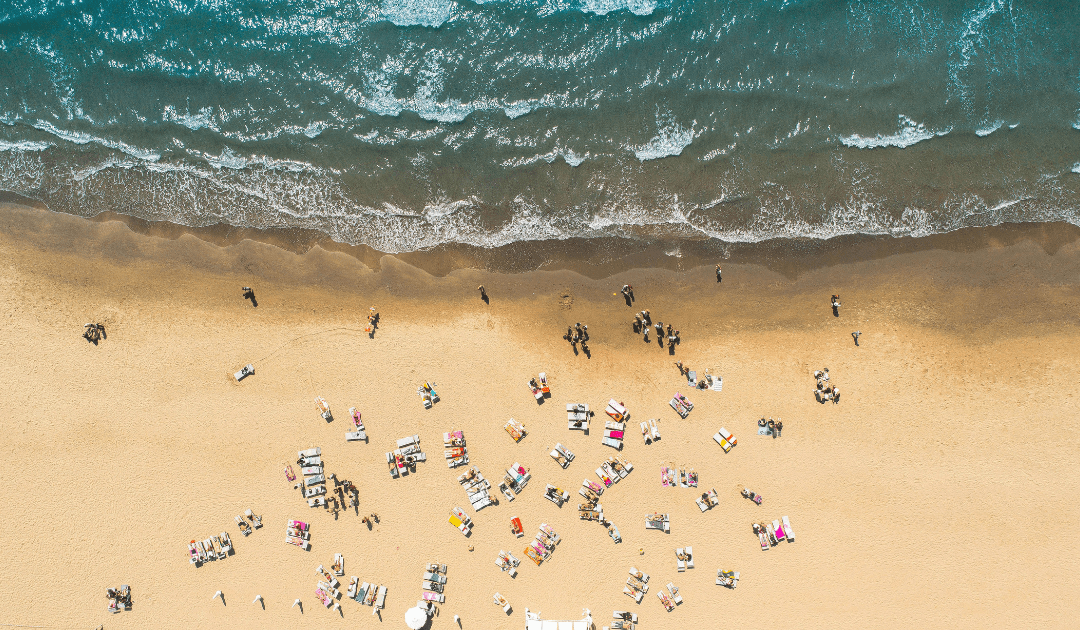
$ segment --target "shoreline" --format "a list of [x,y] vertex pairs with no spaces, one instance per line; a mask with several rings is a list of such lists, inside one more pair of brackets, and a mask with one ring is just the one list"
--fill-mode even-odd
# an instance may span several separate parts
[[[1054,529],[1080,520],[1074,462],[1080,439],[1071,411],[1080,370],[1080,243],[1065,239],[995,241],[984,233],[970,250],[928,249],[799,268],[791,275],[755,262],[731,261],[718,287],[711,266],[618,269],[595,279],[571,269],[502,273],[460,267],[438,276],[395,256],[381,256],[373,269],[354,256],[316,246],[299,253],[247,239],[220,247],[190,234],[160,237],[134,232],[125,224],[11,206],[0,213],[0,287],[0,376],[7,390],[0,450],[45,472],[0,488],[13,523],[24,523],[0,572],[0,610],[9,624],[132,628],[263,628],[278,622],[316,628],[395,627],[419,596],[422,566],[435,561],[450,565],[446,599],[430,630],[463,628],[520,629],[525,607],[551,618],[574,619],[588,606],[599,629],[613,609],[635,611],[646,628],[708,627],[722,608],[728,623],[753,627],[981,627],[1070,628],[1076,554],[1054,543]],[[562,403],[586,402],[599,409],[611,396],[627,403],[635,421],[659,417],[663,438],[650,446],[631,433],[621,453],[636,469],[602,496],[605,512],[624,540],[616,546],[600,526],[577,519],[575,498],[561,510],[542,498],[544,483],[574,491],[613,450],[562,425]],[[468,501],[438,455],[441,432],[464,430],[471,462],[492,481],[516,460],[531,468],[533,480],[517,499],[475,513],[469,539],[446,523],[447,511]],[[360,514],[378,512],[381,522],[370,532],[356,515],[308,508],[281,473],[294,452],[321,445],[328,470],[361,486]],[[344,553],[346,574],[389,587],[381,622],[357,604],[342,600],[343,615],[322,610],[313,599],[314,567]],[[669,614],[650,593],[637,605],[620,592],[630,565],[652,574],[657,589],[672,580],[687,601]],[[538,568],[525,560],[507,522],[520,516],[529,536],[545,521],[563,537],[551,559]],[[687,386],[672,362],[723,376],[723,391],[687,394],[697,406],[684,421],[665,402]],[[657,472],[668,464],[693,467],[721,505],[701,514],[688,489],[661,488]],[[390,479],[383,456],[397,438],[418,433],[429,460],[405,479]],[[642,307],[682,330],[675,353],[630,333],[630,316]],[[236,555],[195,569],[186,562],[186,542],[225,530],[231,534]],[[761,552],[748,524],[789,515],[798,541]],[[828,366],[844,396],[838,405],[814,402],[812,371]],[[577,320],[590,325],[592,358],[574,354],[558,336]],[[310,553],[282,544],[282,525],[295,517],[313,526]],[[136,609],[114,616],[105,612],[104,589],[130,583]],[[65,596],[46,607],[24,605],[41,582],[65,584]],[[345,443],[347,408],[363,410],[369,443]],[[538,406],[524,384],[540,370],[550,376],[554,398]],[[782,416],[786,428],[780,440],[755,436],[756,418]],[[643,531],[642,515],[654,511],[672,514],[671,535]],[[265,525],[245,539],[231,519],[249,506]],[[501,548],[524,560],[513,581],[492,565]],[[84,321],[104,321],[109,337],[95,347],[79,337]],[[414,389],[425,380],[437,382],[442,401],[424,411]],[[677,573],[673,548],[693,545],[697,568]],[[721,425],[737,435],[740,444],[725,455],[710,437]],[[712,584],[718,567],[742,572],[734,592]],[[558,441],[578,456],[563,470],[546,455]],[[510,416],[525,424],[530,434],[515,444],[501,428]],[[325,396],[338,419],[328,424],[315,412],[312,397]],[[361,332],[370,305],[383,315],[374,339]],[[627,281],[636,287],[633,307],[613,294]],[[511,600],[512,615],[489,603],[495,590]],[[251,361],[256,374],[238,384],[230,375]],[[829,312],[828,295],[839,292],[844,300],[838,319]],[[766,497],[760,507],[738,496],[744,486]],[[257,309],[240,297],[242,284],[255,287]],[[482,282],[492,299],[485,305],[474,290]],[[248,602],[263,594],[267,609]],[[288,607],[299,596],[304,614]],[[210,598],[222,589],[228,605]]]
[[332,240],[322,232],[303,228],[279,229],[242,228],[223,224],[204,227],[191,227],[167,221],[149,221],[109,211],[88,218],[52,211],[42,202],[12,193],[0,193],[0,212],[6,207],[27,207],[97,223],[120,222],[134,233],[173,240],[186,234],[222,248],[248,240],[270,245],[295,254],[303,254],[315,248],[346,254],[376,272],[387,255],[440,278],[460,268],[508,274],[532,271],[573,271],[596,281],[632,269],[654,268],[681,271],[731,260],[758,265],[793,279],[802,273],[839,264],[875,260],[901,254],[933,250],[968,252],[1032,241],[1051,255],[1064,245],[1080,241],[1080,226],[1062,222],[1003,223],[995,226],[962,228],[950,232],[920,237],[880,235],[844,235],[825,240],[809,238],[780,238],[751,243],[729,243],[714,239],[657,239],[612,237],[518,242],[491,249],[463,244],[446,244],[428,250],[388,254],[364,245],[351,245]]

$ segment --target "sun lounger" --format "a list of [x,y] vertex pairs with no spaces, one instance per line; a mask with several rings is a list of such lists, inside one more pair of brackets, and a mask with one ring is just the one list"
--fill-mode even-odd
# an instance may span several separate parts
[[379,585],[377,595],[375,599],[374,606],[377,609],[383,609],[385,606],[386,587],[382,585]]
[[786,537],[789,542],[794,542],[795,538],[790,524],[788,516],[783,516],[781,520],[782,520]]
[[221,557],[224,558],[228,553],[232,551],[232,546],[231,539],[227,532],[220,532],[220,538],[222,550]]
[[722,448],[725,452],[729,452],[734,445],[729,442],[719,433],[714,434],[713,438]]
[[602,440],[602,444],[616,449],[617,450],[621,450],[622,446],[622,441],[618,439],[614,439],[609,437],[603,437]]
[[527,433],[523,425],[512,418],[504,425],[504,430],[518,443]]
[[629,574],[644,583],[648,583],[649,579],[649,574],[638,571],[634,566],[629,569]]
[[509,614],[511,611],[511,606],[504,596],[497,592],[493,596],[493,600],[495,604],[499,606],[503,609],[505,613]]
[[608,474],[614,483],[618,483],[622,478],[615,470],[611,465],[610,461],[606,461],[601,464],[601,468]]
[[694,560],[692,548],[690,545],[685,548],[685,553],[687,557],[686,560],[686,565],[688,569],[694,569]]
[[468,535],[471,529],[460,519],[454,515],[450,515],[449,520],[450,523],[460,530],[463,534]]
[[369,583],[363,582],[359,587],[358,585],[354,599],[362,605],[366,597],[370,587]]
[[294,545],[302,548],[306,550],[310,550],[310,546],[309,542],[301,538],[290,536],[286,536],[286,543]]
[[635,602],[640,603],[644,593],[632,589],[628,586],[624,586],[623,593],[629,596],[635,600]]
[[682,558],[685,552],[683,548],[676,548],[677,564],[677,572],[684,572],[686,569],[686,562]]
[[764,530],[759,528],[757,533],[761,547],[763,551],[769,550],[770,546],[767,534]]
[[326,507],[326,499],[322,497],[312,498],[307,501],[309,507]]
[[298,464],[303,467],[310,466],[321,466],[321,456],[313,456],[303,457],[298,459]]
[[589,405],[582,403],[568,403],[566,406],[566,412],[583,412],[587,413],[589,410]]
[[312,476],[303,478],[305,486],[310,486],[325,483],[325,476],[321,474],[319,474]]
[[772,523],[772,528],[775,533],[776,537],[778,541],[783,541],[786,537],[786,533],[784,529],[779,520],[774,520]]
[[323,494],[326,492],[326,487],[322,485],[311,487],[306,487],[304,493],[306,498],[308,498]]
[[361,430],[351,432],[346,432],[345,435],[347,441],[363,441],[367,439],[366,432]]
[[676,398],[672,398],[669,402],[669,404],[683,419],[687,418],[689,411],[688,409],[684,408]]
[[600,479],[606,487],[610,487],[614,482],[611,474],[605,471],[603,467],[598,467],[595,472]]
[[675,605],[671,598],[662,590],[658,590],[656,593],[661,602],[665,609],[669,612],[675,609]]
[[679,588],[675,586],[670,581],[667,585],[667,588],[670,594],[673,601],[677,604],[682,604],[683,600],[679,592]]
[[616,401],[614,399],[610,399],[605,409],[606,413],[615,420],[621,422],[629,418],[629,414],[626,408],[623,404]]
[[576,430],[589,431],[589,422],[587,419],[583,420],[574,420],[570,419],[572,420],[568,420],[568,430]]
[[396,442],[398,448],[403,448],[410,445],[419,443],[419,435],[415,435],[399,439]]
[[669,519],[667,514],[653,514],[646,516],[645,523],[646,529],[652,529],[661,530],[665,532],[669,532]]
[[725,586],[732,589],[736,588],[740,576],[740,572],[721,570],[717,572],[716,584],[719,585]]
[[262,524],[261,517],[254,515],[251,509],[246,509],[245,514],[249,520],[250,519],[255,529],[261,528]]
[[634,577],[635,576],[631,576],[627,579],[626,584],[635,590],[643,593],[647,593],[648,589],[648,585]]
[[298,458],[305,458],[316,457],[321,455],[321,448],[316,447],[303,450],[298,452]]
[[245,537],[251,534],[252,530],[250,525],[242,516],[238,515],[234,519],[240,529],[242,533]]
[[538,553],[536,549],[530,546],[526,546],[524,550],[525,555],[530,559],[538,566],[543,562],[543,558],[540,553]]
[[301,468],[301,474],[305,476],[312,476],[322,474],[323,470],[321,465],[316,465],[314,466],[306,466]]

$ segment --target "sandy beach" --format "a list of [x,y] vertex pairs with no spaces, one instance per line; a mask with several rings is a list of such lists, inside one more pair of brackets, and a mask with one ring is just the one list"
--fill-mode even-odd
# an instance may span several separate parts
[[[1080,370],[1080,240],[1042,244],[1031,237],[973,247],[921,247],[846,260],[843,251],[805,267],[723,259],[723,283],[716,284],[711,263],[505,273],[448,267],[437,276],[392,255],[369,261],[317,247],[302,254],[248,239],[222,246],[188,235],[142,235],[125,226],[9,204],[0,208],[0,375],[4,393],[0,444],[12,475],[0,492],[11,529],[0,573],[0,624],[83,628],[404,628],[403,614],[418,601],[425,563],[448,564],[446,598],[429,628],[491,630],[523,628],[526,607],[546,618],[575,619],[588,607],[599,630],[617,609],[636,612],[642,629],[733,628],[1076,628],[1080,557],[1069,536],[1080,523],[1076,394]],[[578,520],[576,490],[614,450],[600,444],[603,430],[568,431],[564,404],[583,401],[600,413],[609,397],[625,402],[633,423],[658,417],[663,439],[649,446],[631,429],[621,454],[635,469],[602,496],[603,511],[623,535],[616,545],[599,524]],[[449,509],[469,503],[442,456],[442,432],[464,430],[472,464],[495,483],[514,461],[529,467],[533,479],[518,498],[474,513],[469,539],[446,522]],[[282,472],[299,449],[321,446],[326,470],[359,486],[359,513],[310,509]],[[335,552],[345,555],[345,574],[388,587],[382,614],[343,598],[340,615],[315,601],[316,565],[330,565]],[[675,354],[631,331],[633,313],[644,308],[682,332]],[[405,478],[391,479],[383,454],[414,433],[429,458]],[[187,562],[187,542],[223,531],[231,535],[236,554],[197,568]],[[798,537],[763,553],[750,524],[786,515]],[[549,561],[535,567],[521,551],[542,522],[562,536]],[[688,390],[675,362],[723,376],[723,392]],[[661,487],[660,468],[692,466],[700,476],[700,490]],[[838,405],[815,402],[813,371],[827,367],[843,394]],[[621,593],[631,565],[651,575],[650,591],[639,605]],[[575,322],[589,324],[591,357],[576,355],[560,335]],[[105,589],[131,584],[134,609],[115,615],[106,612]],[[311,551],[283,544],[286,520],[310,522]],[[345,443],[350,406],[361,410],[370,441]],[[549,376],[553,397],[538,405],[525,384],[541,370]],[[667,613],[653,593],[672,581],[686,601]],[[265,526],[244,538],[232,518],[250,507]],[[501,548],[523,560],[515,580],[494,565]],[[442,400],[425,411],[415,389],[426,380],[435,382]],[[755,435],[761,416],[784,419],[780,439]],[[570,503],[559,508],[541,496],[547,482],[572,492]],[[95,346],[80,337],[85,322],[103,322],[108,337]],[[644,515],[670,513],[670,534],[644,530]],[[693,545],[696,568],[677,573],[674,548]],[[667,404],[676,390],[696,403],[684,421]],[[516,444],[501,428],[510,416],[524,423],[529,435]],[[565,470],[547,455],[557,441],[577,455]],[[739,440],[726,455],[710,437],[723,425]],[[719,567],[742,573],[734,591],[713,584]],[[715,487],[720,505],[702,514],[693,499]],[[317,395],[328,400],[336,420],[326,423],[312,404]],[[373,338],[362,332],[369,306],[382,316]],[[633,308],[615,293],[627,282],[636,289]],[[497,590],[514,606],[509,616],[491,602]],[[257,372],[239,384],[231,375],[249,362]],[[760,506],[739,496],[744,486],[764,495]],[[258,308],[241,298],[240,286],[254,287]],[[513,515],[525,523],[525,539],[509,531]],[[843,297],[839,318],[828,307],[832,292]],[[360,518],[373,511],[381,520],[369,531]],[[480,301],[476,285],[485,284],[492,302]]]

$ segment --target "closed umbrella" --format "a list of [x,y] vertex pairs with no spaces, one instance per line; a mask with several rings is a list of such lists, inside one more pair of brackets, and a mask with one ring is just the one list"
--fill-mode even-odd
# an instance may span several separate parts
[[405,621],[408,627],[413,630],[419,630],[425,626],[428,620],[427,614],[424,610],[414,607],[407,610],[405,614]]

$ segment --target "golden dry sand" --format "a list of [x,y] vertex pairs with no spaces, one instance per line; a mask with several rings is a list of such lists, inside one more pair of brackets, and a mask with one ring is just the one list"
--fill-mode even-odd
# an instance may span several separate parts
[[[302,257],[250,241],[222,249],[187,236],[171,240],[133,234],[125,226],[9,206],[0,212],[0,416],[9,480],[0,491],[9,530],[0,576],[0,624],[87,628],[404,628],[403,614],[420,596],[423,565],[432,560],[450,565],[445,602],[430,627],[487,630],[523,628],[526,607],[550,618],[578,618],[589,607],[599,629],[616,609],[636,611],[643,628],[1074,628],[1080,626],[1080,558],[1072,535],[1080,522],[1076,412],[1080,251],[1074,242],[1050,254],[1030,242],[966,253],[929,251],[811,270],[792,278],[728,260],[719,287],[708,267],[678,272],[642,269],[599,281],[568,272],[503,275],[460,270],[438,279],[387,256],[375,272],[348,256],[315,249]],[[631,430],[622,454],[636,469],[601,497],[605,513],[622,532],[616,546],[599,524],[577,520],[577,488],[613,450],[564,425],[564,403],[585,401],[599,411],[610,396],[626,402],[634,421],[660,417],[663,439],[649,447]],[[472,462],[492,481],[517,460],[534,476],[520,498],[478,512],[468,540],[446,522],[449,508],[469,504],[442,456],[441,433],[463,429]],[[355,513],[310,509],[281,472],[298,449],[321,445],[327,470],[360,486],[361,515],[377,511],[382,521],[370,532]],[[315,568],[344,553],[346,574],[389,587],[382,618],[345,599],[339,616],[315,602]],[[635,286],[636,307],[682,330],[675,355],[630,333],[631,309],[611,294],[629,280]],[[691,466],[720,497],[719,507],[700,514],[693,489],[661,488],[659,468],[671,464]],[[418,433],[429,460],[404,479],[390,479],[383,456],[398,438]],[[233,539],[236,555],[196,568],[187,561],[187,543],[225,530]],[[762,553],[750,523],[790,516],[797,540]],[[543,521],[563,537],[549,561],[535,567],[521,551]],[[723,375],[724,392],[688,392],[672,361]],[[814,402],[812,371],[827,366],[843,393],[839,405]],[[577,320],[590,325],[592,359],[574,355],[559,335]],[[630,565],[652,574],[650,591],[639,606],[621,592]],[[283,544],[285,522],[292,517],[311,522],[311,552]],[[124,583],[133,587],[134,610],[107,614],[104,589]],[[537,406],[525,383],[540,370],[550,375],[553,397]],[[363,411],[370,443],[345,443],[352,406]],[[673,580],[686,602],[668,614],[653,593]],[[671,534],[643,530],[643,516],[652,510],[671,513]],[[245,539],[232,520],[250,507],[266,525]],[[677,389],[697,404],[687,420],[678,419],[666,402]],[[436,382],[442,401],[425,411],[414,390],[426,379]],[[80,338],[83,322],[105,322],[108,338],[96,347]],[[756,436],[756,419],[782,416],[783,438]],[[514,580],[493,563],[501,548],[523,559]],[[562,510],[542,498],[545,482],[575,493]],[[710,437],[722,425],[737,435],[739,445],[726,456]],[[677,574],[674,547],[693,545],[696,568]],[[558,440],[577,455],[565,471],[546,454]],[[713,584],[718,567],[742,572],[734,592]],[[516,445],[501,428],[512,415],[530,432]],[[360,331],[372,304],[383,321],[373,339]],[[311,400],[325,396],[337,420],[324,423]],[[518,540],[509,532],[509,518],[520,515],[528,537]],[[238,385],[230,374],[250,361],[257,373]],[[239,298],[241,285],[255,286],[258,309]],[[490,600],[497,590],[514,605],[509,617]],[[738,495],[745,485],[765,496],[760,507]],[[844,298],[839,319],[827,307],[833,291]],[[482,281],[493,299],[485,306],[474,291]]]

